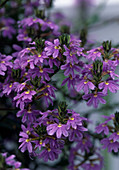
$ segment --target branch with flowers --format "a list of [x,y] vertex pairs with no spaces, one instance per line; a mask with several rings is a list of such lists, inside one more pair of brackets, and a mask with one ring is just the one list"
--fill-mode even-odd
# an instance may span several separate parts
[[[74,106],[78,106],[80,112],[79,105],[83,103],[96,109],[101,105],[106,105],[106,99],[109,93],[116,93],[119,89],[119,76],[117,72],[119,61],[119,49],[112,46],[111,41],[104,41],[100,46],[96,47],[96,43],[92,44],[87,40],[85,29],[80,32],[80,39],[78,34],[71,34],[67,25],[56,24],[50,17],[45,14],[45,10],[52,8],[53,1],[51,0],[41,2],[36,0],[33,2],[29,0],[28,2],[15,2],[11,1],[6,8],[1,8],[0,13],[0,24],[1,40],[7,40],[9,48],[11,48],[10,53],[6,50],[5,46],[1,43],[0,64],[0,97],[1,105],[0,109],[1,113],[0,118],[1,123],[0,128],[4,128],[5,134],[1,131],[1,139],[0,169],[18,169],[25,170],[37,168],[46,166],[50,169],[59,169],[63,168],[71,170],[81,169],[88,170],[102,169],[104,166],[104,161],[101,150],[107,148],[109,152],[118,153],[119,147],[119,111],[108,116],[104,114],[105,122],[97,125],[94,131],[88,127],[94,122],[90,117],[91,113],[94,114],[97,110],[92,110],[83,114],[79,114]],[[22,4],[21,9],[15,17],[11,16],[7,17],[6,12],[9,8],[17,9]],[[7,140],[9,145],[10,141],[15,141],[18,151],[11,153],[6,145]],[[49,161],[54,161],[54,164],[50,165]],[[60,21],[63,16],[58,15]],[[15,160],[15,153],[17,158],[20,162]],[[97,141],[102,144],[97,146]],[[23,159],[24,154],[27,159]],[[42,161],[38,163],[37,159]],[[10,138],[9,132],[12,134]],[[23,160],[23,166],[21,163]],[[102,111],[102,109],[97,111]]]

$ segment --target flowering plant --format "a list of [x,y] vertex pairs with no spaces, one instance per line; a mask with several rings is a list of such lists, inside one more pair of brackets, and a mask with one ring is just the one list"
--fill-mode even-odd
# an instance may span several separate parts
[[[41,1],[37,0],[32,1],[7,2],[2,2],[0,6],[0,31],[1,40],[7,40],[9,51],[2,43],[0,57],[0,88],[1,106],[7,108],[1,108],[3,115],[0,115],[0,128],[4,128],[5,132],[12,133],[11,137],[7,134],[1,133],[1,141],[3,146],[0,157],[0,169],[16,170],[21,168],[21,170],[34,169],[41,167],[47,166],[51,169],[58,169],[65,168],[73,170],[80,169],[89,170],[102,169],[104,165],[103,157],[101,152],[101,148],[107,148],[109,152],[117,153],[119,150],[119,113],[102,116],[106,119],[104,123],[98,124],[93,132],[90,127],[93,122],[90,117],[90,113],[83,114],[79,113],[83,107],[76,109],[74,106],[87,103],[87,106],[91,106],[97,109],[103,104],[105,107],[107,98],[110,93],[116,93],[119,89],[119,76],[117,72],[119,61],[119,49],[112,47],[111,41],[105,41],[97,47],[86,39],[86,35],[84,30],[80,32],[80,39],[78,34],[71,34],[69,31],[69,25],[64,23],[55,24],[64,16],[52,14],[55,18],[59,17],[56,21],[45,14],[44,8],[47,10],[52,7],[53,0],[45,0]],[[14,151],[11,156],[7,156],[8,149],[11,141],[16,141],[17,152]],[[8,18],[6,13],[10,9],[14,9]],[[20,162],[15,160],[15,153],[18,159],[23,162],[23,169]],[[19,8],[16,18],[12,16]],[[102,145],[97,145],[98,140]],[[23,160],[24,154],[27,159]],[[23,5],[20,10],[19,5]],[[7,114],[4,110],[8,110]],[[54,164],[50,164],[53,160]],[[44,162],[48,162],[46,165]],[[29,168],[24,168],[26,166]]]

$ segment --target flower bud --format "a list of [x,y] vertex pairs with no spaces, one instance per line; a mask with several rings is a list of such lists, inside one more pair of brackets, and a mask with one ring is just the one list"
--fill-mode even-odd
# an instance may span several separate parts
[[105,52],[108,53],[111,49],[111,41],[103,41],[102,45]]

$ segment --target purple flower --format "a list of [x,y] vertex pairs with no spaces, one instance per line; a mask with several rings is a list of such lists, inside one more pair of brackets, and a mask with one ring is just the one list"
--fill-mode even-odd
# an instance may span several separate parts
[[117,132],[112,133],[109,137],[109,140],[113,140],[113,142],[117,142],[115,141],[119,142],[119,131]]
[[106,136],[107,135],[109,134],[109,129],[106,123],[102,123],[96,127],[96,133],[100,134],[101,133],[103,132]]
[[90,149],[93,145],[91,141],[91,139],[89,135],[85,133],[83,136],[84,137],[80,140],[75,140],[77,141],[77,145],[76,146],[77,150],[80,149],[82,153],[83,152],[86,152],[84,151],[89,152],[90,152]]
[[79,114],[75,113],[70,117],[69,118],[67,122],[67,129],[70,129],[72,126],[73,129],[77,129],[77,127],[82,125],[82,120]]
[[69,76],[71,73],[71,75],[74,79],[75,75],[75,71],[80,72],[81,68],[77,65],[69,63],[66,64],[61,66],[61,70],[65,70],[64,74],[65,76]]
[[105,59],[103,62],[103,71],[107,71],[105,72],[113,70],[114,71],[118,65],[119,64],[115,61]]
[[115,115],[113,114],[109,115],[111,116],[102,115],[103,118],[108,120],[105,121],[105,123],[109,123],[108,122],[115,119]]
[[3,89],[2,93],[5,94],[9,95],[14,89],[14,84],[10,83],[12,84],[9,84],[3,85]]
[[[24,170],[31,170],[27,168],[20,168],[21,166],[21,162],[17,161],[13,158],[17,157],[14,155],[10,155],[12,156],[7,157],[7,153],[2,153],[1,155],[5,158],[5,162],[8,167],[9,164],[9,166],[14,169],[15,167],[15,169]],[[11,167],[11,166],[12,166],[13,167]]]
[[35,47],[29,47],[31,48],[26,48],[22,50],[18,53],[19,61],[21,64],[21,68],[23,69],[24,68],[29,64],[31,69],[34,69],[35,65],[39,64],[38,63],[38,62],[43,63],[44,59],[48,58],[45,53],[46,52],[42,52],[40,53],[36,51]]
[[85,49],[80,46],[81,42],[81,40],[76,39],[73,37],[71,37],[70,40],[70,45],[69,45],[72,52],[73,53],[78,55],[79,56],[85,56],[83,52],[81,52]]
[[23,123],[27,121],[30,122],[31,122],[31,123],[36,121],[36,116],[40,115],[39,114],[39,111],[37,110],[29,110],[23,109],[25,110],[21,110],[17,112],[17,117],[19,117],[23,115],[22,120]]
[[92,49],[89,51],[87,51],[88,56],[87,54],[86,58],[90,60],[91,58],[94,62],[95,59],[97,59],[101,58],[101,52],[99,52],[99,48],[94,48],[96,49]]
[[32,148],[31,139],[30,139],[28,134],[24,132],[20,132],[20,134],[19,135],[23,138],[19,138],[19,142],[23,142],[22,143],[19,147],[20,150],[21,148],[21,152],[25,152],[25,150],[28,150],[29,154],[30,152],[31,154],[33,149]]
[[21,52],[22,49],[19,45],[13,44],[13,49],[17,51],[13,53],[12,54],[13,57],[17,57],[20,50]]
[[34,131],[32,130],[34,129],[30,128],[30,121],[27,127],[25,127],[22,123],[21,127],[23,132],[29,135]]
[[24,108],[24,104],[32,101],[32,97],[37,93],[33,90],[29,90],[27,91],[26,91],[20,94],[18,92],[17,96],[14,97],[13,100],[17,100],[16,105],[17,108],[20,103],[20,109],[23,110]]
[[56,148],[63,149],[64,147],[65,141],[61,139],[53,139],[49,137],[48,137],[44,140],[45,146],[50,145],[50,148],[55,148],[58,149]]
[[90,163],[84,163],[81,167],[86,170],[101,170],[103,168],[99,166],[101,165],[100,164]]
[[14,157],[15,159],[15,155],[12,155],[8,157],[5,159],[6,164],[11,165],[13,166],[15,162]]
[[27,17],[29,18],[24,18],[23,20],[19,21],[18,20],[19,28],[20,28],[19,31],[19,35],[17,37],[18,40],[21,41],[26,41],[30,42],[32,39],[28,37],[27,28],[32,28],[34,30],[34,34],[36,31],[36,34],[38,29],[39,31],[39,25],[41,26],[41,30],[44,31],[48,28],[50,28],[51,29],[53,34],[57,35],[59,34],[58,31],[59,27],[55,24],[52,22],[47,20],[43,20],[39,18]]
[[45,24],[42,24],[41,30],[44,31],[48,28],[50,28],[52,32],[53,35],[58,36],[60,35],[60,32],[57,30],[59,30],[59,26],[51,21],[52,20],[48,21],[50,20],[47,20],[43,23]]
[[50,101],[53,107],[53,102],[51,97],[50,96],[49,92],[46,92],[42,95],[44,96],[43,99],[44,100],[47,107],[49,106],[49,103]]
[[107,93],[108,88],[112,93],[116,93],[119,88],[119,85],[115,83],[118,81],[116,80],[110,80],[100,83],[98,87],[100,88],[98,89],[103,89],[102,93],[103,92],[104,94],[108,94]]
[[46,163],[48,160],[52,160],[52,161],[58,158],[58,156],[61,152],[61,150],[60,149],[52,148],[47,148],[42,151],[41,152],[39,155],[39,158],[42,158]]
[[[78,140],[81,140],[83,138],[83,132],[88,130],[84,127],[83,126],[78,126],[77,129],[73,129],[72,127],[68,132],[69,132],[69,141],[73,141],[76,140],[78,138]],[[76,137],[78,137],[76,138]]]
[[15,22],[16,21],[11,18],[9,18],[1,17],[0,20],[1,26],[2,24],[2,30],[1,28],[3,37],[8,37],[10,40],[15,33],[16,35],[16,31],[13,26],[13,25]]
[[[30,37],[29,38],[27,34],[22,34],[22,33],[18,35],[17,37],[18,41],[20,41],[31,42],[32,40]],[[20,31],[22,32],[22,30]]]
[[[45,59],[46,63],[46,65],[49,65],[51,69],[52,67],[53,69],[53,65],[54,65],[59,68],[59,67],[61,63],[57,58],[53,58],[52,56],[47,57],[50,58],[46,61]],[[58,58],[60,56],[59,54]]]
[[27,79],[26,81],[20,84],[21,83],[15,82],[14,81],[15,91],[19,93],[20,92],[25,88],[26,84],[26,82],[29,80]]
[[2,55],[0,52],[0,75],[4,76],[5,74],[5,72],[9,66],[11,69],[13,66],[12,62],[9,61],[12,59],[12,56],[10,56]]
[[84,75],[87,74],[88,77],[88,75],[92,75],[92,73],[93,65],[91,64],[86,64],[85,63],[84,68],[81,73]]
[[66,62],[69,63],[73,63],[71,64],[75,63],[78,63],[79,61],[76,56],[76,52],[75,54],[73,50],[68,48],[64,45],[65,51],[63,54],[65,57],[66,55]]
[[45,52],[44,51],[41,53],[36,54],[38,55],[33,55],[32,57],[34,61],[34,63],[36,66],[38,62],[39,62],[43,63],[45,58],[46,60],[48,58]]
[[23,7],[25,11],[24,10],[24,15],[27,16],[29,16],[33,14],[34,10],[34,8],[39,6],[40,1],[36,0],[32,2],[32,1],[23,2]]
[[114,79],[116,78],[114,77],[118,77],[119,79],[119,75],[114,72],[116,70],[109,70],[107,71],[111,78]]
[[79,80],[79,76],[77,75],[76,74],[74,78],[70,75],[68,75],[70,76],[63,80],[63,81],[61,85],[62,86],[64,86],[67,82],[68,89],[72,88],[71,87],[71,85],[74,89],[75,87],[75,85],[78,80]]
[[48,81],[50,81],[50,77],[49,77],[48,73],[54,73],[54,70],[50,68],[42,68],[40,65],[39,68],[36,68],[28,71],[28,78],[32,77],[34,79],[36,76],[41,77],[41,82],[45,81],[44,80],[44,79]]
[[84,79],[80,81],[79,82],[76,86],[76,90],[79,91],[81,91],[83,89],[86,95],[87,93],[88,95],[89,89],[94,90],[95,88],[95,86],[91,81],[85,80]]
[[[99,103],[105,104],[106,102],[102,97],[106,96],[102,92],[98,92],[95,94],[96,93],[86,94],[82,96],[82,97],[84,100],[88,100],[87,104],[89,106],[93,104],[94,107],[97,108]],[[89,100],[88,100],[89,99]]]
[[103,147],[101,148],[105,149],[108,148],[108,152],[112,152],[113,149],[115,151],[113,152],[118,152],[119,146],[119,142],[115,141],[114,143],[113,139],[111,140],[108,139],[110,138],[105,138],[101,140],[101,144],[103,144]]
[[52,54],[53,58],[57,58],[59,54],[59,50],[61,49],[59,39],[55,39],[54,41],[54,45],[53,43],[49,41],[45,41],[46,46],[44,50],[46,51],[46,55],[49,56],[51,56]]
[[39,140],[35,141],[35,145],[34,149],[37,149],[37,147],[40,151],[44,145],[45,148],[45,143],[41,138],[40,142]]
[[47,126],[47,131],[49,135],[54,135],[56,132],[56,137],[58,138],[62,138],[61,137],[63,134],[65,137],[69,137],[68,136],[67,126],[63,124],[59,123],[60,124],[53,123],[55,124],[51,124]]
[[29,90],[24,92],[20,94],[18,94],[15,98],[14,96],[14,100],[21,98],[22,98],[23,101],[29,99],[27,100],[32,100],[32,97],[37,93],[33,90]]

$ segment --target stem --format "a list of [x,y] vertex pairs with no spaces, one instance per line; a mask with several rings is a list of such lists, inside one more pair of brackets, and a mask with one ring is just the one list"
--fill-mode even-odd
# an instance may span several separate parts
[[59,118],[60,117],[55,115],[51,112],[48,113],[55,117],[59,119]]
[[41,138],[37,137],[35,138],[30,139],[30,141],[39,140]]
[[84,159],[82,162],[75,166],[75,168],[77,168],[87,161],[87,159]]
[[38,93],[46,89],[48,86],[47,85],[43,87],[36,92]]

